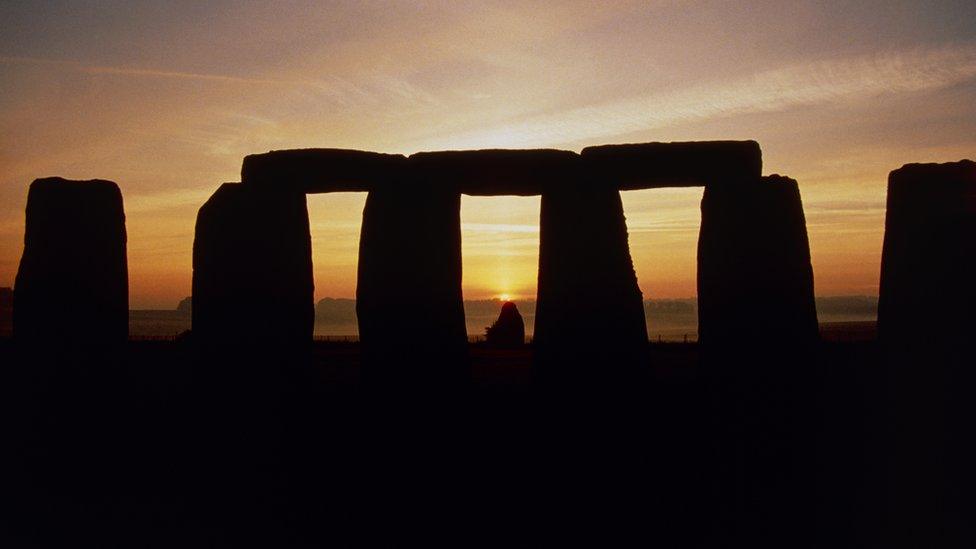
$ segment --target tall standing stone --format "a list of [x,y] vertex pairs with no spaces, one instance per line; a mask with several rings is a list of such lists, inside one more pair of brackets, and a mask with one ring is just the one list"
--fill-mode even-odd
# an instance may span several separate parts
[[791,179],[775,175],[761,178],[745,178],[706,186],[701,205],[701,221],[698,252],[699,339],[703,345],[789,345],[815,342],[818,337],[818,324],[815,306],[813,274],[804,214],[797,183]]
[[13,313],[13,288],[4,287],[0,289],[0,337],[9,337],[12,335]]
[[360,244],[357,295],[357,312],[363,356],[363,373],[368,383],[392,387],[442,386],[460,383],[467,379],[466,355],[467,339],[461,288],[460,194],[437,186],[410,185],[398,186],[394,183],[370,191],[364,210]]
[[313,280],[310,231],[305,196],[302,192],[269,190],[229,183],[222,185],[200,209],[197,219],[193,253],[192,325],[195,339],[204,343],[290,344],[305,345],[310,344],[314,325]]
[[536,317],[533,341],[535,350],[535,377],[541,384],[587,386],[623,384],[640,372],[645,363],[647,336],[643,304],[628,246],[628,235],[620,196],[617,190],[592,183],[567,181],[566,185],[550,189],[542,194],[540,221],[540,247]]
[[24,248],[14,287],[14,334],[17,339],[86,344],[114,344],[124,342],[128,334],[128,288],[125,217],[121,192],[114,182],[101,180],[75,181],[58,178],[46,178],[33,181],[28,194]]
[[976,316],[976,163],[966,160],[954,163],[905,165],[889,175],[878,314],[878,334],[882,347],[891,401],[892,437],[884,455],[891,460],[888,498],[890,545],[973,545],[971,488],[976,481],[972,465],[976,457],[969,434],[976,410],[971,397],[976,378],[973,369],[976,347],[973,342]]
[[706,186],[701,205],[701,223],[698,252],[699,332],[702,364],[711,382],[716,431],[708,435],[722,459],[718,505],[726,510],[719,515],[732,520],[719,526],[737,544],[779,545],[797,532],[811,529],[812,458],[815,453],[812,422],[814,405],[811,369],[818,333],[812,270],[803,210],[797,183],[787,177],[771,176],[720,180]]

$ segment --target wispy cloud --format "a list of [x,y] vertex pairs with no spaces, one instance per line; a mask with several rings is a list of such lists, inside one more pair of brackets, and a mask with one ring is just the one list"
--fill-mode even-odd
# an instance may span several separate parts
[[229,83],[239,83],[269,85],[286,83],[279,80],[236,76],[231,75],[150,69],[144,68],[91,65],[69,60],[61,60],[27,57],[0,56],[0,63],[11,65],[38,65],[55,66],[95,75],[110,75],[206,81]]
[[779,111],[806,105],[867,98],[883,94],[936,90],[976,78],[976,43],[961,46],[914,50],[817,61],[758,73],[730,81],[711,81],[688,87],[592,105],[565,111],[537,115],[487,129],[434,139],[437,147],[525,147],[548,146],[672,126],[677,124],[728,116]]

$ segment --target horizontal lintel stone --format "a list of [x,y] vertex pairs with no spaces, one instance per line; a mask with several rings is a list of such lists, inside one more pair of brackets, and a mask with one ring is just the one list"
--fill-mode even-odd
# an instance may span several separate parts
[[407,170],[407,159],[402,155],[343,149],[324,149],[300,149],[272,151],[268,153],[249,155],[244,158],[241,175],[243,184],[269,186],[286,190],[296,190],[307,193],[344,192],[368,192],[378,185],[401,178]]
[[583,149],[581,155],[587,173],[596,179],[613,181],[620,190],[630,190],[661,187],[702,186],[719,181],[756,178],[762,175],[762,154],[759,144],[754,141],[701,141],[695,142],[650,143],[593,146]]
[[573,184],[606,186],[621,190],[676,186],[701,186],[718,182],[760,177],[762,169],[761,150],[755,140],[697,142],[626,144],[588,147],[582,153],[553,149],[498,149],[421,152],[409,156],[342,149],[302,149],[274,151],[244,157],[241,183],[286,191],[312,193],[337,192],[366,192],[393,185],[434,187],[470,195],[538,195],[546,191]]
[[550,149],[487,149],[483,150],[459,150],[415,153],[409,159],[412,175],[416,180],[438,185],[451,186],[463,194],[488,196],[497,195],[538,195],[551,186],[564,184],[579,174],[579,155],[570,151]]

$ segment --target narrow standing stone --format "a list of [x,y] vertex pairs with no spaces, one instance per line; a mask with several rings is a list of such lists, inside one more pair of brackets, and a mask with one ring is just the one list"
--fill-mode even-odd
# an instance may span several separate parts
[[466,355],[467,341],[461,285],[460,195],[455,191],[411,185],[403,187],[387,186],[370,192],[364,209],[360,246],[357,294],[357,312],[363,356],[363,374],[368,383],[390,387],[455,385],[467,379]]
[[627,230],[619,191],[587,182],[568,182],[565,186],[544,193],[541,200],[538,293],[534,337],[536,381],[545,385],[595,386],[600,385],[624,385],[646,366],[647,333],[642,298],[629,251]]

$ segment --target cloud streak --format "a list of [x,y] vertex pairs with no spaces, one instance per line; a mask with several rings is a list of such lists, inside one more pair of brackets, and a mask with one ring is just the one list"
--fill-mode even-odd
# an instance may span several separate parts
[[670,91],[665,91],[548,114],[542,114],[481,131],[475,131],[435,140],[438,147],[527,147],[550,146],[591,139],[602,138],[728,116],[781,111],[801,106],[868,98],[888,93],[922,92],[940,89],[976,78],[976,43],[961,46],[868,55],[840,59],[824,60],[756,73],[746,77],[722,82],[713,81]]
[[229,75],[150,69],[127,67],[119,67],[83,64],[75,61],[25,57],[0,56],[0,63],[11,65],[27,65],[60,67],[92,75],[107,75],[172,79],[244,84],[271,85],[284,84],[288,82],[279,80],[244,77]]

